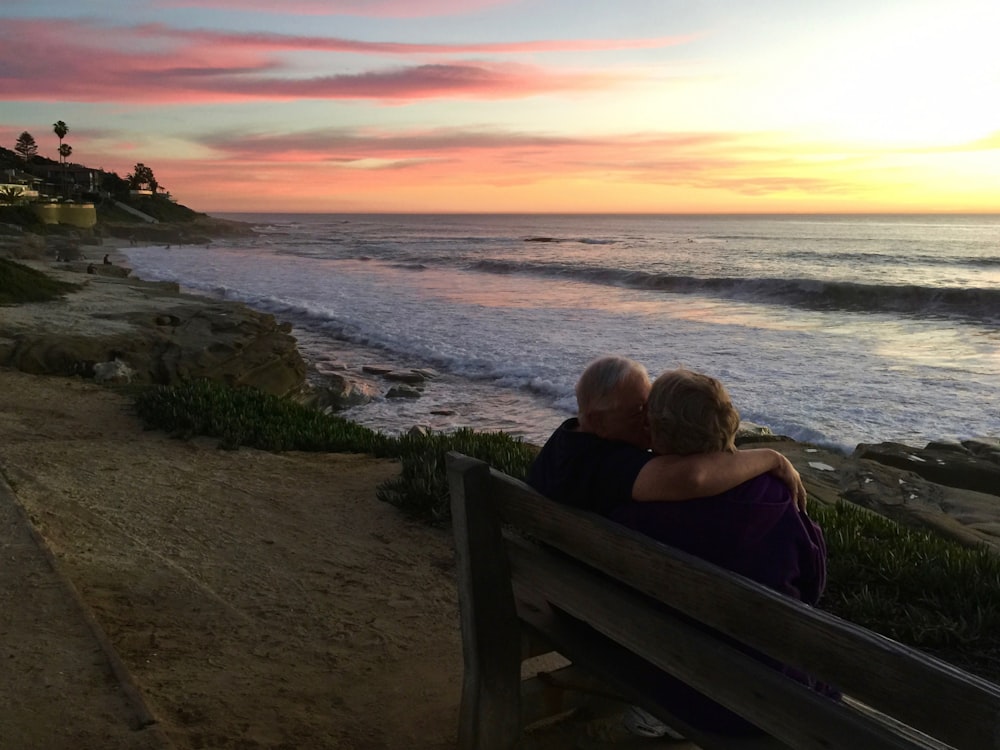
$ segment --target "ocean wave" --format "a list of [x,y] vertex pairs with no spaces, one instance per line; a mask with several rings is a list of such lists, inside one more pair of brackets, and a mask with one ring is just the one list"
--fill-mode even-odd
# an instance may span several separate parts
[[813,310],[834,310],[868,313],[899,313],[934,317],[953,316],[980,321],[1000,321],[1000,289],[878,284],[810,279],[707,277],[681,276],[613,268],[492,260],[482,260],[471,265],[472,270],[496,274],[522,273],[573,278],[580,281],[677,294],[691,294],[721,297],[750,302],[777,304]]
[[527,243],[552,243],[556,244],[565,243],[571,243],[595,245],[612,245],[617,244],[619,240],[612,239],[590,238],[587,237],[579,238],[545,236],[533,236],[522,239]]
[[781,257],[787,260],[814,262],[820,261],[828,265],[860,264],[869,265],[912,267],[913,266],[933,266],[963,268],[967,267],[988,268],[1000,267],[1000,256],[964,255],[940,255],[927,252],[903,255],[880,251],[853,251],[817,253],[813,251],[788,252]]

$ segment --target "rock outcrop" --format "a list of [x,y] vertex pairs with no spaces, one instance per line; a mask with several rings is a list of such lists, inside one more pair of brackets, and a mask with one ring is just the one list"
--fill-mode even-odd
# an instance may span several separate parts
[[[786,455],[798,469],[813,501],[830,503],[844,500],[870,509],[905,525],[932,530],[968,545],[986,544],[1000,551],[1000,484],[991,479],[997,467],[995,447],[1000,443],[995,437],[966,441],[961,444],[934,444],[918,449],[895,443],[884,443],[879,446],[861,445],[849,456],[811,445],[787,440],[777,443],[764,438],[753,443],[745,441],[741,447],[771,447]],[[911,455],[917,456],[922,460],[912,460]]]
[[[281,397],[299,391],[305,382],[306,367],[287,324],[279,324],[274,317],[234,302],[218,301],[179,293],[176,286],[94,274],[85,276],[82,290],[68,294],[64,300],[5,307],[0,315],[0,364],[34,374],[81,375],[88,378],[108,369],[100,364],[117,362],[128,371],[129,382],[168,384],[195,378],[205,378],[237,386],[252,386]],[[81,274],[63,273],[61,277],[80,284]],[[119,367],[114,378],[124,377]]]
[[368,403],[378,397],[379,391],[373,386],[359,380],[353,380],[339,373],[326,372],[314,379],[302,392],[299,399],[304,405],[326,412],[333,412]]
[[855,450],[854,456],[908,471],[937,484],[996,495],[1000,495],[1000,439],[981,439],[961,442],[933,442],[921,449],[916,449],[899,443],[861,444]]

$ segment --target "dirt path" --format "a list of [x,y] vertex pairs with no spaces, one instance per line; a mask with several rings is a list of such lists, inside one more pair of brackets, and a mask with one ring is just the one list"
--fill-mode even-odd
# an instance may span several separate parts
[[[402,747],[453,748],[461,675],[461,652],[450,543],[446,534],[410,523],[375,497],[375,487],[397,471],[396,464],[360,456],[220,451],[208,440],[184,442],[142,429],[126,397],[74,379],[45,378],[0,369],[0,470],[128,667],[160,727],[176,748],[336,748],[346,750]],[[31,699],[47,711],[30,720],[19,680],[0,682],[0,725],[20,731],[17,747],[54,749],[89,746],[71,731],[83,717],[105,730],[101,748],[144,748],[136,733],[120,729],[130,714],[115,689],[56,683]],[[93,652],[93,641],[52,625],[74,617],[54,611],[41,620],[8,616],[18,600],[37,595],[28,575],[20,588],[5,589],[2,654],[12,674],[79,672],[74,660]],[[3,517],[4,544],[14,545],[16,524]],[[52,724],[71,728],[60,735]]]

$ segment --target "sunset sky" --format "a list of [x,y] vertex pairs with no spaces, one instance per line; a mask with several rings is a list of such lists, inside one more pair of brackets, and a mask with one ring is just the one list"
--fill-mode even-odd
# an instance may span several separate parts
[[10,149],[25,129],[36,138],[40,155],[57,159],[56,119],[67,122],[73,161],[125,174],[142,161],[179,202],[201,211],[410,212],[732,212],[1000,211],[1000,3],[995,0],[586,0],[4,0],[0,8],[0,144]]

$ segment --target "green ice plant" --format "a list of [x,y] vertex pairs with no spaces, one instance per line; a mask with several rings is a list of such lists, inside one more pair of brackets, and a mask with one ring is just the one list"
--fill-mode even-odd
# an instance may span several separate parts
[[0,259],[0,304],[12,304],[34,302],[44,302],[60,298],[67,293],[79,289],[79,285],[57,280],[42,272],[7,259]]

